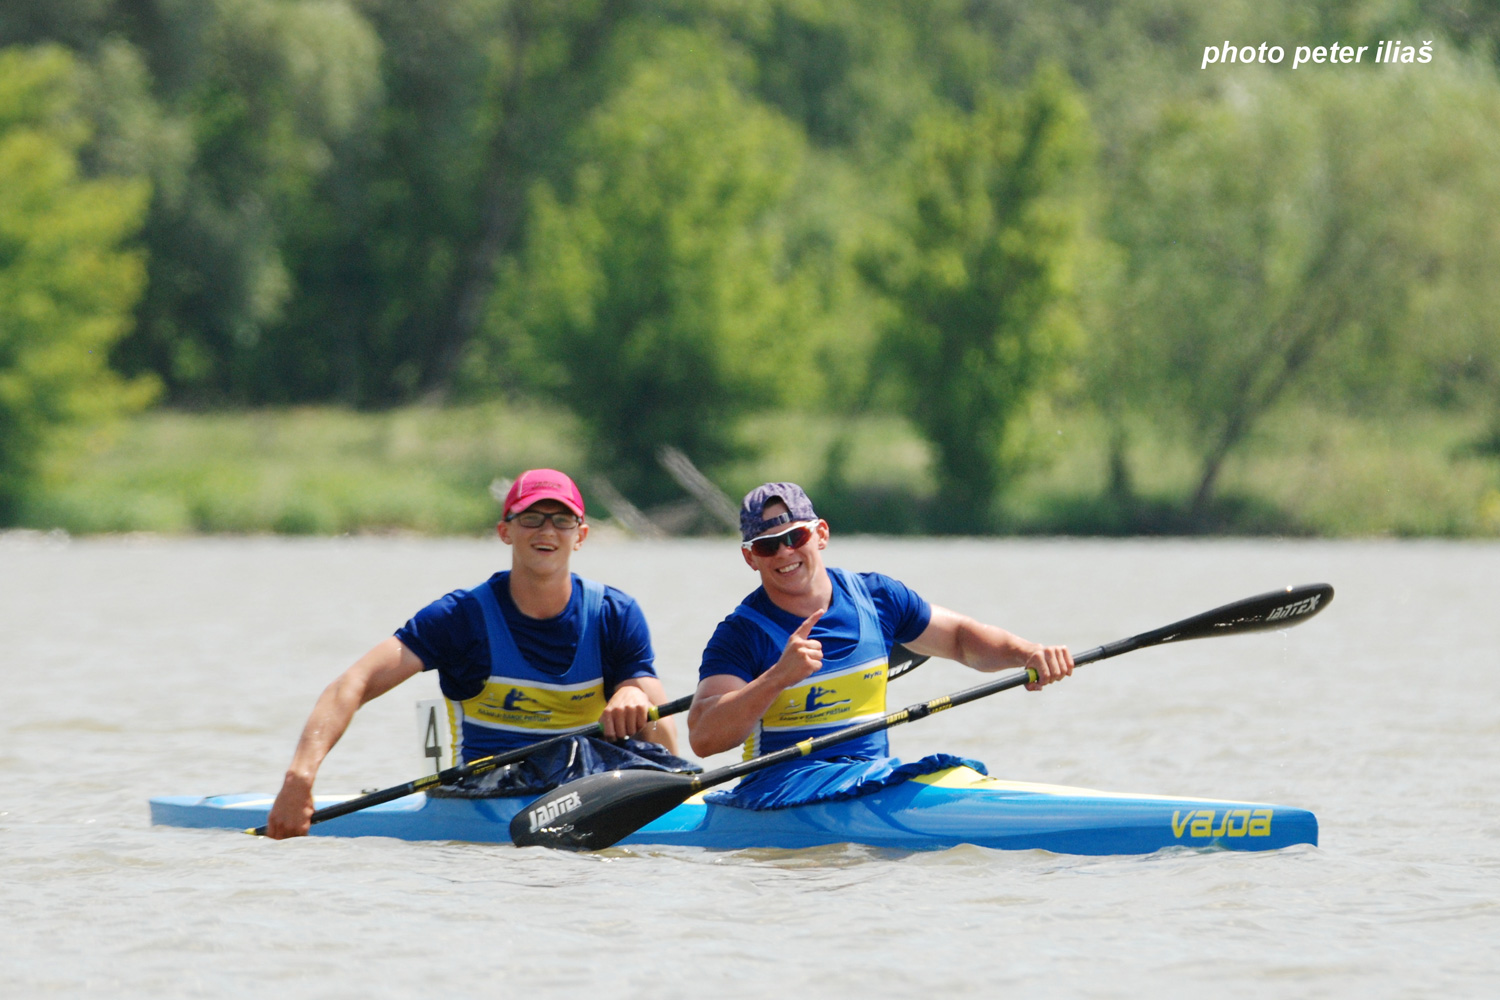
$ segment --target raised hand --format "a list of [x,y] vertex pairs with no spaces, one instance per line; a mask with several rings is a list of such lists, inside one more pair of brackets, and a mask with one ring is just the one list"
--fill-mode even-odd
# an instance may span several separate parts
[[822,666],[823,654],[821,642],[810,637],[812,629],[826,611],[821,608],[808,617],[790,636],[780,658],[768,673],[773,674],[779,687],[783,689],[799,683],[817,671]]

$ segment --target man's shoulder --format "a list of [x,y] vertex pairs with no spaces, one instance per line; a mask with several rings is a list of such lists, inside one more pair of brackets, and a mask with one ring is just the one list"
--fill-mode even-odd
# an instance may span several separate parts
[[509,571],[498,571],[487,578],[469,586],[455,588],[433,603],[435,605],[443,603],[456,604],[466,601],[477,601],[482,593],[486,593],[496,597],[509,593],[504,583],[509,575]]
[[[699,668],[700,679],[720,674],[731,674],[749,682],[768,666],[767,657],[773,662],[776,645],[761,625],[744,613],[747,608],[755,610],[752,593],[721,620],[705,645]],[[766,606],[770,607],[769,599],[765,599]]]
[[862,592],[864,596],[875,600],[877,604],[893,597],[899,600],[915,594],[905,583],[884,573],[876,571],[853,571],[836,567],[829,567],[829,575],[836,583],[836,590],[843,590],[853,597]]
[[[574,574],[575,587],[591,586],[598,588],[601,595],[598,614],[607,641],[649,641],[649,625],[642,607],[634,597],[621,589],[598,581],[586,579]],[[582,604],[579,608],[582,614]]]
[[592,587],[599,591],[602,606],[607,614],[611,613],[621,616],[629,616],[642,615],[639,601],[629,593],[615,586],[574,574],[573,579],[576,588],[582,589]]
[[885,573],[878,571],[853,571],[841,569],[838,571],[849,577],[856,578],[868,587],[872,585],[883,587],[895,586],[905,588],[906,586],[903,582]]
[[622,604],[633,604],[638,603],[634,597],[620,588],[603,582],[573,574],[573,578],[576,586],[587,587],[591,586],[598,589],[605,599]]
[[736,605],[719,623],[710,640],[710,645],[717,641],[723,641],[737,635],[758,635],[763,631],[752,615],[767,617],[782,614],[762,588],[756,588]]
[[447,669],[457,664],[466,663],[485,640],[484,616],[475,592],[491,581],[484,581],[471,587],[452,590],[418,610],[395,634],[396,638],[414,652],[423,662],[425,668]]
[[479,592],[493,584],[495,577],[491,578],[468,587],[456,588],[429,603],[418,614],[428,616],[453,614],[466,605],[477,604]]
[[859,583],[871,596],[882,596],[889,593],[898,594],[914,594],[913,589],[900,579],[879,571],[862,571],[856,572],[844,570],[846,578]]

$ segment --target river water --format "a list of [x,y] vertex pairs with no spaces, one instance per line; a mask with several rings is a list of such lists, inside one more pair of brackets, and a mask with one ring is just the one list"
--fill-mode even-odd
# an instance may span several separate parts
[[[978,995],[1129,997],[1144,995],[1375,997],[1492,996],[1500,992],[1500,753],[1500,545],[1400,542],[833,540],[832,563],[895,574],[930,599],[1034,638],[1090,647],[1289,583],[1332,582],[1338,595],[1326,613],[1295,629],[1145,650],[1092,666],[1042,693],[1008,692],[892,731],[894,752],[909,759],[940,749],[982,759],[1002,777],[1107,789],[1275,802],[1314,810],[1322,844],[1259,855],[1175,850],[1149,856],[1092,858],[968,848],[913,854],[846,846],[800,851],[621,850],[586,856],[504,846],[319,838],[274,844],[230,832],[150,827],[149,796],[275,790],[310,704],[330,679],[427,601],[506,566],[508,552],[496,540],[68,539],[10,533],[0,548],[0,994],[115,997],[594,996],[704,997]],[[635,594],[652,622],[662,678],[672,696],[691,691],[702,641],[755,580],[729,541],[632,542],[595,535],[574,567]],[[324,768],[318,788],[331,792],[388,786],[421,774],[412,702],[437,694],[425,675],[366,707]],[[893,706],[970,686],[978,675],[934,661],[891,687]]]

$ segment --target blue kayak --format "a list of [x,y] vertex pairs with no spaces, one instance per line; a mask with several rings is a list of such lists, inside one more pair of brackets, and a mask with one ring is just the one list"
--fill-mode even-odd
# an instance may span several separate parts
[[[1318,842],[1316,817],[1305,809],[1256,803],[1113,793],[989,778],[965,766],[926,775],[853,799],[761,811],[705,803],[698,795],[621,841],[623,845],[673,845],[715,849],[798,848],[849,842],[903,850],[943,849],[964,844],[1011,850],[1037,849],[1076,855],[1147,854],[1172,846],[1257,851]],[[314,825],[310,833],[319,836],[381,836],[401,839],[509,843],[509,821],[531,798],[464,799],[428,797],[420,793]],[[274,797],[263,793],[203,797],[165,796],[150,800],[152,823],[164,826],[248,830],[263,824]],[[318,797],[318,808],[354,797]]]

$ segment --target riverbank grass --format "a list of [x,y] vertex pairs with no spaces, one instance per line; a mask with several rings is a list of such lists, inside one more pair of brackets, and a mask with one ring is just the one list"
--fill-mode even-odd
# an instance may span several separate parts
[[159,411],[140,416],[96,443],[87,456],[51,470],[47,485],[25,508],[26,527],[63,527],[73,533],[144,531],[168,533],[209,532],[311,534],[406,531],[430,535],[470,535],[492,529],[499,508],[487,488],[504,470],[554,464],[570,466],[578,461],[577,435],[570,417],[526,407],[485,406],[448,409],[417,407],[372,414],[323,407],[206,414]]
[[[104,532],[325,534],[407,532],[429,535],[474,535],[491,531],[499,509],[488,487],[533,465],[581,470],[585,452],[576,424],[565,412],[535,404],[490,404],[455,408],[414,407],[372,414],[323,407],[199,414],[163,410],[142,415],[118,427],[81,457],[58,463],[23,509],[22,527],[86,534]],[[1380,420],[1289,408],[1264,423],[1225,467],[1208,521],[1192,522],[1184,513],[1200,466],[1180,439],[1143,424],[1129,427],[1129,493],[1110,490],[1109,427],[1099,416],[1058,410],[1034,418],[1034,461],[1011,483],[996,512],[1004,532],[1025,534],[1120,535],[1192,533],[1344,537],[1500,537],[1500,457],[1473,444],[1485,438],[1482,420],[1433,412]],[[760,456],[723,471],[717,480],[734,499],[762,480],[794,480],[808,485],[823,512],[844,532],[889,533],[940,530],[928,447],[901,418],[884,415],[842,418],[781,413],[760,418],[745,428],[746,439],[763,445]]]

